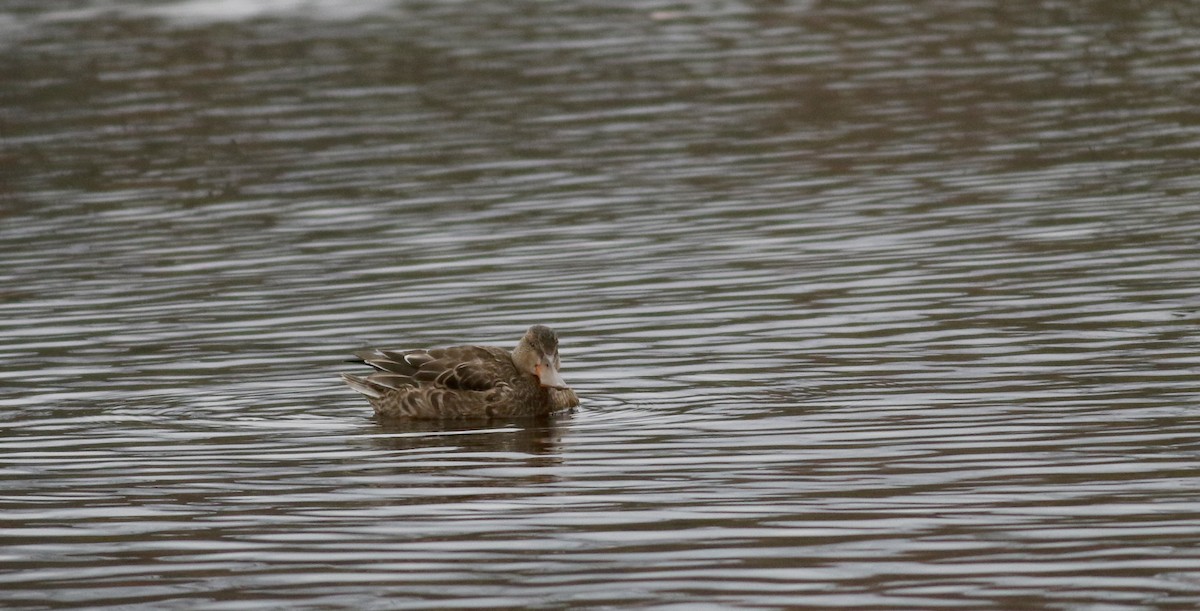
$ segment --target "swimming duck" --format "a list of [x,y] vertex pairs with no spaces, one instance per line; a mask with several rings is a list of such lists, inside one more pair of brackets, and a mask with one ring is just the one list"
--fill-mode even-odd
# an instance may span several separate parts
[[578,406],[578,397],[566,384],[559,372],[558,338],[552,330],[541,324],[529,328],[512,351],[496,347],[471,345],[404,351],[369,349],[354,353],[362,362],[378,370],[367,376],[340,374],[351,388],[366,397],[379,417],[434,420],[500,418],[544,415]]

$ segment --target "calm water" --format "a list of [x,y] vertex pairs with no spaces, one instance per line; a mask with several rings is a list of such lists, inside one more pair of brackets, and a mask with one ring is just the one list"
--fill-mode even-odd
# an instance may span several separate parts
[[[486,2],[39,2],[15,0],[0,9],[0,605],[8,609],[344,609],[561,607],[1136,610],[1200,606],[1200,133],[1200,5],[1187,2]],[[535,321],[560,331],[565,376],[585,399],[581,410],[548,423],[458,427],[385,425],[337,377],[349,352],[366,345],[417,347],[473,341],[510,345]]]

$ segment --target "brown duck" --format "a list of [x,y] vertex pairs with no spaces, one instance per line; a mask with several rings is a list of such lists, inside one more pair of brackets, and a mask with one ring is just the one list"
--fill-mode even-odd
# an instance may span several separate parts
[[362,362],[378,370],[367,376],[341,375],[349,386],[366,397],[380,417],[415,419],[478,419],[541,416],[577,406],[579,402],[575,393],[565,383],[559,372],[558,337],[548,326],[531,326],[511,352],[501,348],[471,345],[406,351],[370,349],[354,353]]

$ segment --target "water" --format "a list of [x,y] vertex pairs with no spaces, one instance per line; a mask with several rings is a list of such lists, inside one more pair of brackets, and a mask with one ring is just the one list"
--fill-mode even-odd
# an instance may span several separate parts
[[[0,14],[0,598],[6,609],[367,609],[479,607],[1189,609],[1200,604],[1200,419],[1196,322],[1200,314],[1200,198],[1196,8],[1187,3],[797,2],[567,3],[79,2],[56,6],[10,1]],[[537,321],[561,334],[565,375],[585,404],[552,422],[457,426],[385,424],[336,377],[360,346],[419,347],[471,341],[509,345]]]

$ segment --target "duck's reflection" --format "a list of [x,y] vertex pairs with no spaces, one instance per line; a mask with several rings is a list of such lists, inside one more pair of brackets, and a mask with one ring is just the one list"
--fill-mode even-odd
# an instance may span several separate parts
[[560,452],[562,439],[572,416],[571,412],[533,418],[509,419],[496,419],[484,421],[398,421],[381,419],[376,421],[377,433],[371,437],[374,444],[387,450],[408,452],[421,449],[450,448],[462,452],[482,452],[517,453],[540,457],[556,457]]

